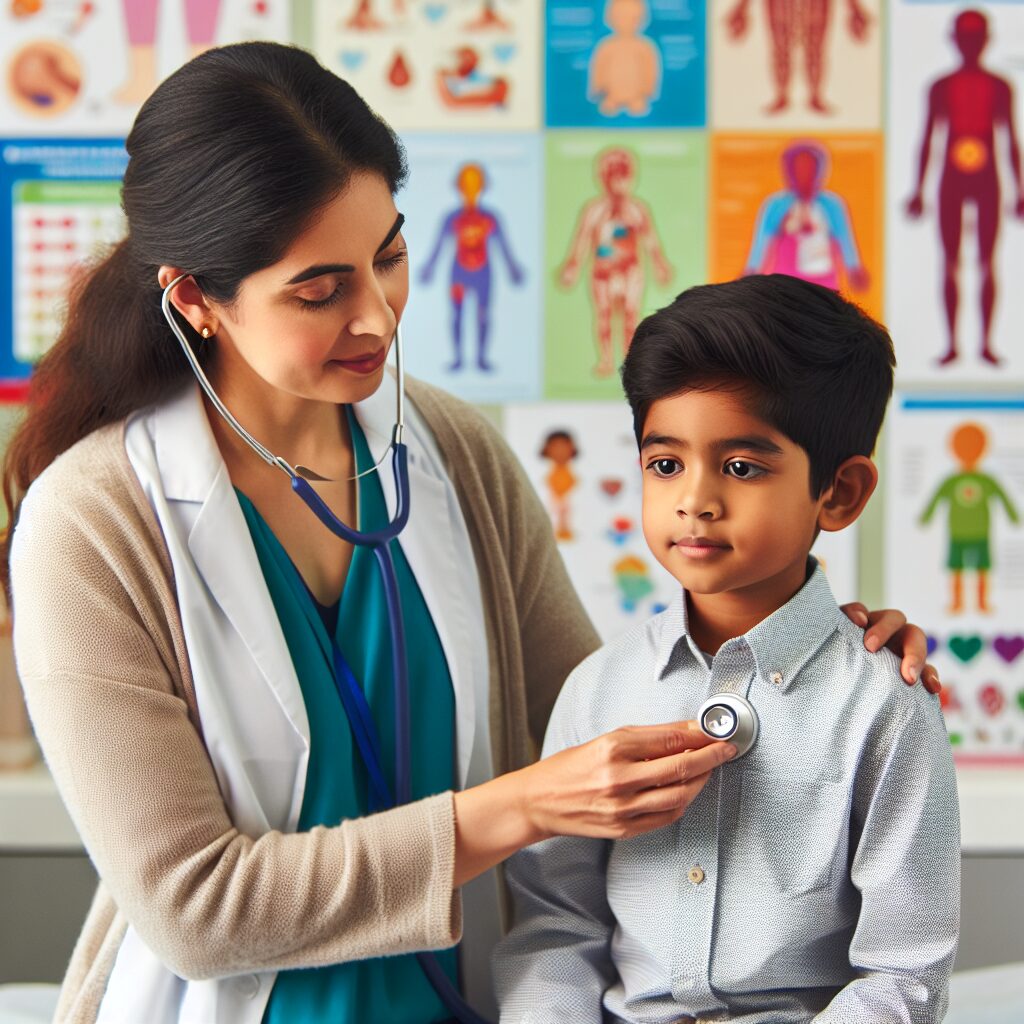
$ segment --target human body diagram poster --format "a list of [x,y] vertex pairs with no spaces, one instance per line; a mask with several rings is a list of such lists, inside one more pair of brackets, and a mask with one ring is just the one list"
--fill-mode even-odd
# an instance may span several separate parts
[[722,130],[761,129],[775,131],[877,131],[882,123],[882,53],[885,40],[881,0],[773,0],[720,0],[708,5],[712,59],[711,80],[711,121]]
[[509,0],[314,0],[313,48],[323,64],[352,83],[371,106],[385,113],[388,122],[398,130],[454,131],[538,129],[541,123],[541,4]]
[[1024,293],[1019,285],[1024,256],[1024,205],[1019,148],[1024,115],[1024,4],[1004,3],[969,9],[950,3],[910,3],[904,0],[890,4],[891,45],[902,55],[889,66],[888,245],[888,323],[897,341],[898,371],[902,381],[993,384],[1024,381],[1024,349],[1021,345]]
[[929,635],[930,659],[940,670],[945,688],[943,702],[947,725],[956,756],[965,763],[1012,763],[1024,766],[1024,440],[1024,397],[906,394],[897,394],[891,414],[886,462],[886,602],[910,610]]
[[8,0],[0,10],[0,55],[6,87],[0,91],[0,133],[11,135],[126,135],[142,103],[162,79],[197,53],[212,46],[252,39],[291,40],[291,0],[44,0]]
[[411,255],[409,315],[405,323],[406,356],[410,373],[478,402],[532,399],[540,390],[543,276],[541,261],[541,220],[535,215],[543,200],[543,159],[540,141],[529,135],[474,136],[471,158],[462,144],[448,136],[408,136],[405,140],[410,170],[409,184],[398,201],[407,219],[403,230]]
[[[650,552],[643,537],[641,519],[641,471],[629,407],[624,401],[527,404],[512,404],[504,410],[504,432],[551,517],[551,525],[570,576],[601,637],[607,640],[663,609],[679,585]],[[837,601],[856,599],[856,531],[835,534],[823,534],[813,552],[823,563]]]

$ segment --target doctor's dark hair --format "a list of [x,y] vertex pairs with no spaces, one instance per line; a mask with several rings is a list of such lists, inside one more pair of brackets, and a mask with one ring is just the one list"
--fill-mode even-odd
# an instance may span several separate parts
[[638,446],[642,441],[645,421],[654,402],[690,391],[732,390],[747,398],[751,411],[805,450],[810,460],[810,491],[818,498],[831,484],[840,463],[855,455],[871,456],[892,391],[895,362],[892,340],[884,327],[833,290],[784,275],[753,275],[733,282],[693,287],[640,323],[622,368],[622,383],[631,406]]
[[[8,446],[3,473],[4,498],[12,525],[25,490],[56,457],[89,433],[173,394],[192,373],[160,310],[159,267],[164,264],[188,269],[208,299],[230,304],[244,278],[276,262],[322,208],[342,191],[354,171],[380,174],[394,194],[406,180],[405,155],[395,135],[350,86],[299,48],[259,42],[216,48],[199,55],[165,80],[141,107],[126,143],[129,159],[121,196],[129,230],[126,238],[75,282],[69,295],[66,320],[56,343],[38,364],[32,378],[27,415]],[[6,590],[11,526],[0,542],[0,572]],[[203,346],[199,337],[181,316],[177,319],[202,360]]]

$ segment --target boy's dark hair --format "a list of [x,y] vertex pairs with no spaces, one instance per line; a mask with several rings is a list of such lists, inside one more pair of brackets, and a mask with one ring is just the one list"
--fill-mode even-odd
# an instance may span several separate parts
[[809,454],[811,495],[817,497],[829,487],[841,462],[854,455],[871,456],[892,390],[895,356],[888,330],[833,290],[784,275],[752,275],[729,283],[693,287],[639,324],[621,372],[625,391],[632,409],[638,445],[652,403],[686,391],[726,387],[748,393],[756,414],[803,448]]

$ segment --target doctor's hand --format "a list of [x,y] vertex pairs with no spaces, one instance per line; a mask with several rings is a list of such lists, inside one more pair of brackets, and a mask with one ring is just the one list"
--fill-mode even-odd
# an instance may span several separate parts
[[709,740],[693,721],[651,726],[623,727],[581,745],[558,752],[521,771],[522,807],[539,840],[562,834],[623,840],[668,825],[682,816],[707,782],[710,772],[736,754],[732,744]]
[[712,770],[736,755],[732,744],[709,740],[693,721],[653,726],[623,727],[584,744],[560,751],[532,765],[454,794],[456,843],[453,883],[457,888],[525,846],[560,834],[623,840],[667,825],[679,819],[704,787]]
[[901,659],[901,676],[907,684],[913,686],[920,680],[927,691],[933,694],[939,693],[942,689],[937,670],[931,664],[926,664],[927,651],[927,637],[919,627],[907,622],[906,616],[900,611],[893,609],[870,611],[861,603],[853,602],[841,606],[842,611],[857,625],[865,629],[864,645],[867,650],[875,652],[886,646]]

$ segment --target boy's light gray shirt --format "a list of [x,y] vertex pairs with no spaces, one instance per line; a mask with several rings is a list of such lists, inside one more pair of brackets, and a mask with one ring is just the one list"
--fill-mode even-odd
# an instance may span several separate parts
[[618,727],[691,719],[706,696],[727,689],[748,697],[759,713],[761,732],[748,756],[717,769],[679,823],[625,842],[556,837],[514,856],[506,871],[515,902],[515,926],[494,957],[502,1024],[584,1024],[606,1020],[663,1024],[691,1018],[752,1024],[930,1022],[942,1020],[958,938],[960,860],[958,807],[954,768],[937,698],[900,680],[897,659],[886,650],[874,655],[863,649],[863,633],[842,614],[819,567],[797,596],[749,632],[722,645],[709,670],[688,632],[683,591],[666,611],[600,649],[577,668],[564,686],[547,731],[545,756]]

